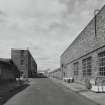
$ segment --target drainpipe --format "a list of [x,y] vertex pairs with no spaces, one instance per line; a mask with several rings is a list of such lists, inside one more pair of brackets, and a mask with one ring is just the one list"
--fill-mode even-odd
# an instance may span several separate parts
[[[98,14],[100,10],[99,9],[95,9],[94,12],[94,23],[95,27],[94,25],[95,29],[95,42],[96,40],[95,47],[97,48],[98,47],[98,43],[97,40],[98,42],[97,33],[97,14]],[[97,77],[99,71],[98,71],[96,77]],[[97,81],[96,79],[95,82]],[[98,68],[96,69],[98,70]],[[97,62],[96,61],[96,63],[97,63]]]
[[28,64],[29,66],[28,62],[29,50],[27,46],[26,54],[27,52],[26,57],[26,70],[27,68],[26,72],[26,76],[27,74],[26,79],[28,80],[29,75],[29,71],[28,68],[29,70]]
[[63,64],[61,64],[61,75],[62,77],[61,78],[63,79]]
[[98,14],[100,10],[99,9],[95,9],[97,10],[94,10],[94,20],[95,32],[95,38],[97,42],[97,14]]

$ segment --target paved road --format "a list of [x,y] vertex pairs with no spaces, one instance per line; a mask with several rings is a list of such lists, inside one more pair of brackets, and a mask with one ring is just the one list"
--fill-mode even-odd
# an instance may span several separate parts
[[70,90],[59,84],[57,84],[46,78],[42,79],[33,79],[30,84],[30,86],[10,99],[7,103],[4,104],[7,105],[97,105],[95,104],[91,101],[90,101],[82,96],[79,95],[75,93]]

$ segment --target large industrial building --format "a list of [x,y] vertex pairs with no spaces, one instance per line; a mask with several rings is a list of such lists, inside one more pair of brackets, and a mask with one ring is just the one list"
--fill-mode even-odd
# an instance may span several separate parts
[[36,77],[37,73],[37,65],[33,57],[28,49],[27,50],[21,49],[16,49],[12,48],[11,51],[11,57],[12,61],[13,61],[20,71],[21,72],[21,76],[26,78],[29,77]]
[[61,60],[60,60],[62,72],[63,73],[63,77],[73,77],[75,81],[82,83],[84,83],[91,80],[95,80],[95,83],[98,84],[105,84],[105,6],[103,6],[101,10],[98,11],[98,12],[94,17],[84,29],[78,36],[64,52],[61,56]]

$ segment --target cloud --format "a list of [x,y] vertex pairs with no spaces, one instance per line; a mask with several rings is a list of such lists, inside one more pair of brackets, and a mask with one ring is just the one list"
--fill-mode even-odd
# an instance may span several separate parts
[[63,10],[64,12],[65,7],[64,5],[59,3],[59,0],[0,0],[0,6],[3,11],[4,11],[9,15],[14,15],[18,16],[20,15],[24,17],[24,16],[28,16],[28,17],[32,16],[32,17],[36,16],[34,17],[38,16],[39,17],[43,15],[45,16],[46,15],[57,15],[61,13]]
[[0,0],[0,40],[1,46],[0,44],[1,49],[0,50],[1,52],[0,57],[10,57],[10,51],[11,47],[21,48],[26,48],[28,47],[31,51],[38,64],[38,68],[41,69],[45,69],[49,68],[53,69],[57,67],[59,67],[60,56],[67,47],[86,25],[90,20],[93,16],[94,9],[99,8],[101,8],[105,2],[104,0],[92,0],[94,1],[88,0]]

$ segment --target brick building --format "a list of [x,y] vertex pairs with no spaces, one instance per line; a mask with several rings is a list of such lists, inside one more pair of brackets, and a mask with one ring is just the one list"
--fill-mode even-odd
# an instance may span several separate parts
[[29,77],[35,77],[37,74],[37,65],[34,59],[29,50],[17,49],[12,48],[11,51],[11,58],[16,65],[20,71],[21,72],[21,76],[26,78]]
[[0,82],[4,81],[2,82],[7,81],[15,81],[17,77],[21,76],[20,75],[20,73],[15,64],[13,63],[11,59],[1,59],[0,57]]
[[49,73],[49,77],[52,77],[58,79],[62,79],[62,73],[60,68],[54,70],[50,72]]
[[105,83],[105,6],[102,7],[102,8],[89,23],[78,36],[64,52],[61,56],[61,60],[60,60],[62,72],[63,73],[63,77],[74,77],[75,81],[79,82],[84,83],[91,80],[92,79],[94,79],[98,85],[100,82],[100,84]]

